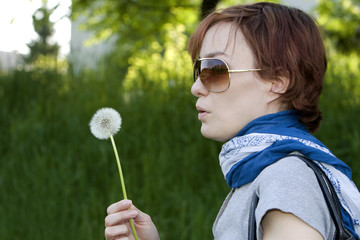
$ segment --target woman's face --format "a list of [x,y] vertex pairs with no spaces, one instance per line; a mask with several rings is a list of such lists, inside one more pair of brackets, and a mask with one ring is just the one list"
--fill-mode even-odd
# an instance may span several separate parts
[[[220,93],[216,93],[208,91],[201,82],[199,78],[196,80],[191,89],[192,94],[198,98],[196,106],[199,112],[198,117],[201,122],[201,132],[204,137],[220,141],[227,141],[233,137],[248,123],[258,117],[271,113],[278,112],[280,108],[271,93],[271,81],[266,81],[259,78],[255,72],[245,72],[241,73],[230,73],[231,85],[226,91]],[[214,26],[208,30],[203,41],[199,56],[199,58],[218,58],[224,60],[228,65],[231,70],[248,69],[255,68],[253,55],[245,40],[240,30],[235,34],[231,33],[235,28],[229,23],[221,23]]]

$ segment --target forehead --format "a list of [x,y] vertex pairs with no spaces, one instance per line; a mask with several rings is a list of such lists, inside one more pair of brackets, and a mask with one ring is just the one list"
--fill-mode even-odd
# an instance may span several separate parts
[[249,61],[248,57],[252,59],[252,55],[251,51],[246,42],[241,30],[237,28],[234,24],[228,23],[220,23],[211,27],[206,33],[200,49],[200,58],[209,57],[218,57],[225,58],[225,60],[235,60],[240,61],[239,57],[248,59]]

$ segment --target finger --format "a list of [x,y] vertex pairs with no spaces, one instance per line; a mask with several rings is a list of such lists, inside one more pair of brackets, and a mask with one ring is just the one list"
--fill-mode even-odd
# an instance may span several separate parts
[[129,229],[125,224],[123,225],[119,225],[105,228],[105,235],[106,239],[116,239],[121,237],[125,237],[129,235]]
[[111,214],[105,217],[105,226],[109,227],[117,224],[124,223],[130,220],[130,219],[134,219],[140,213],[136,210],[122,210],[122,211],[114,213]]
[[134,207],[134,209],[136,209],[137,213],[135,216],[130,219],[132,219],[137,223],[139,224],[148,223],[152,222],[151,217],[147,214],[143,212]]
[[128,209],[132,205],[132,201],[130,200],[122,200],[120,201],[115,203],[111,205],[107,208],[107,213],[110,214],[124,210]]

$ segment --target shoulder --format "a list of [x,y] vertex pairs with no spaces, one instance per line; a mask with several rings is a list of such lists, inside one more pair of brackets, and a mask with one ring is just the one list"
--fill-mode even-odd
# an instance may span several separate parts
[[267,167],[260,173],[259,178],[259,179],[264,178],[272,177],[276,178],[273,180],[283,180],[284,178],[288,178],[301,180],[305,173],[305,176],[311,177],[311,180],[316,180],[315,176],[312,170],[299,158],[295,156],[290,156],[283,158],[274,163]]
[[325,201],[315,175],[313,171],[300,159],[297,157],[292,156],[281,159],[263,170],[256,179],[257,193],[260,199],[259,203],[267,205],[270,204],[273,206],[282,205],[280,206],[283,210],[294,209],[310,209],[314,207],[314,204],[327,208]]
[[302,160],[295,156],[290,156],[282,159],[264,169],[259,175],[255,181],[257,181],[257,190],[259,196],[263,195],[267,197],[276,198],[280,199],[284,197],[288,198],[291,197],[294,201],[297,199],[300,201],[292,202],[292,204],[298,204],[303,205],[302,199],[306,198],[310,198],[320,202],[323,200],[323,196],[315,175],[312,169],[307,166]]
[[[333,236],[335,229],[328,211],[326,203],[314,173],[302,160],[295,156],[291,156],[282,159],[264,169],[255,181],[257,186],[256,191],[259,197],[259,203],[256,212],[256,219],[259,224],[267,213],[272,210],[279,210],[285,213],[290,213],[298,218],[321,233],[324,239],[329,239],[329,236]],[[259,226],[259,231],[262,231],[261,226]]]

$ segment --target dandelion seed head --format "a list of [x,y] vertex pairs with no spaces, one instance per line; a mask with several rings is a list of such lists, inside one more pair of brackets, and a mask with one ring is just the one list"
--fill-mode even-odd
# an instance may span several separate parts
[[111,108],[101,108],[94,114],[89,124],[91,133],[97,138],[100,139],[106,139],[110,138],[111,135],[114,135],[120,130],[122,121],[120,114],[115,110]]

